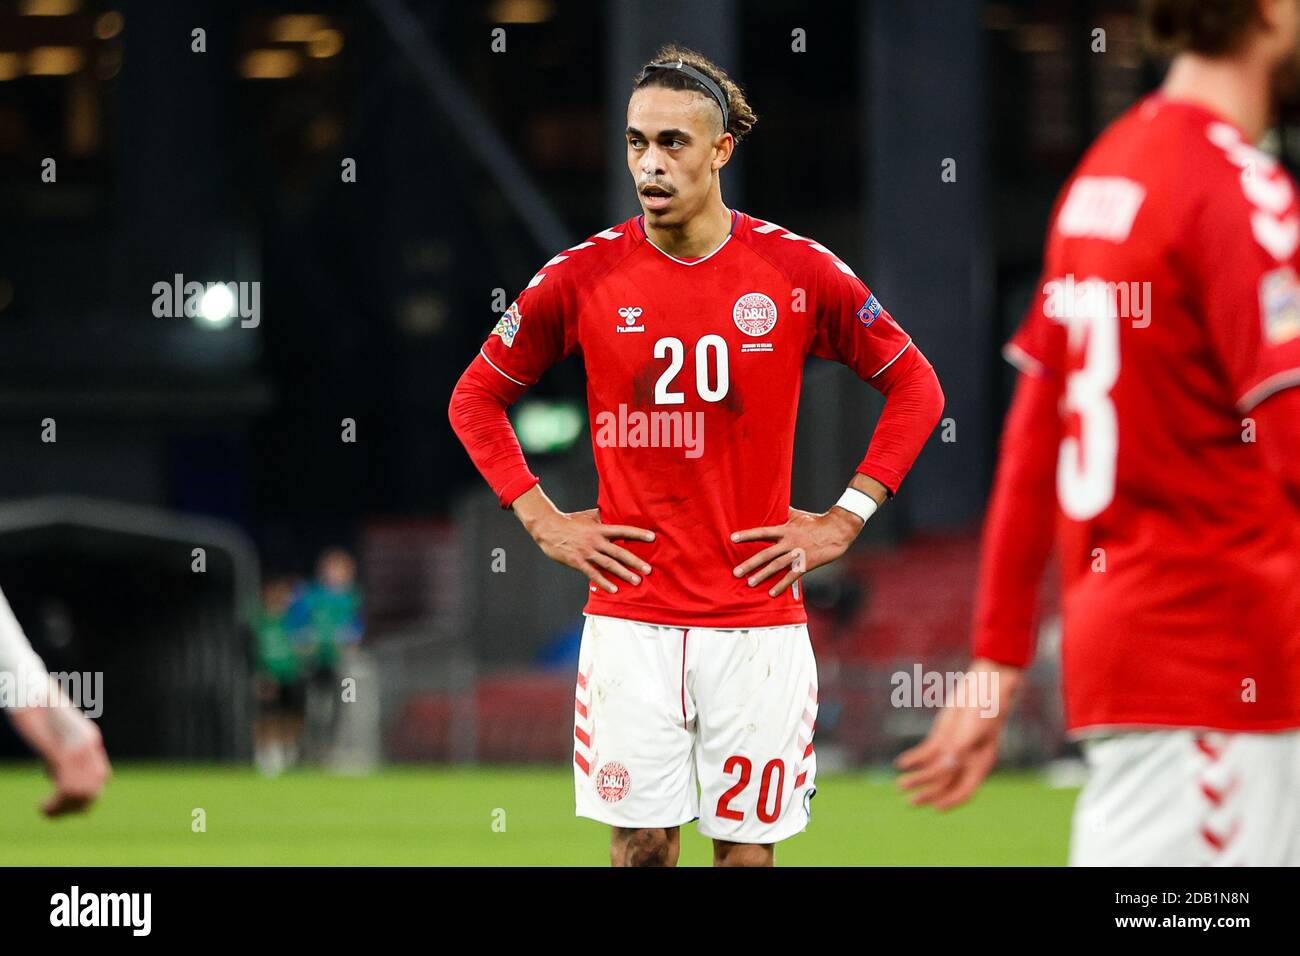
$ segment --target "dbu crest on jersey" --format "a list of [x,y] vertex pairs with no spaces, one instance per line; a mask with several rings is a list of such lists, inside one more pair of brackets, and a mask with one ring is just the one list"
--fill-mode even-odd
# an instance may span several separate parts
[[1275,346],[1287,342],[1300,336],[1300,281],[1291,266],[1283,266],[1262,276],[1260,282],[1260,304],[1265,342]]
[[763,293],[753,292],[742,295],[733,306],[733,320],[738,329],[745,334],[754,337],[758,337],[768,334],[774,327],[777,322],[777,308],[773,300]]
[[522,318],[517,303],[512,303],[501,317],[491,333],[500,337],[507,347],[512,347],[514,339],[519,329]]
[[882,307],[874,294],[870,294],[868,298],[860,308],[856,314],[859,319],[865,327],[870,327],[882,311]]

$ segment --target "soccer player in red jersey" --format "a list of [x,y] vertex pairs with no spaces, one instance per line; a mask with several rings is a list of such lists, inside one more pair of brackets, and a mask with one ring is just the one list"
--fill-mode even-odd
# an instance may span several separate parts
[[[576,687],[574,772],[577,813],[611,825],[613,865],[674,865],[681,824],[697,819],[719,865],[771,865],[774,844],[805,829],[815,778],[816,673],[798,579],[843,554],[873,511],[897,490],[941,414],[943,396],[929,362],[849,267],[816,241],[723,205],[721,171],[756,119],[742,93],[723,71],[695,52],[667,46],[638,77],[627,109],[627,160],[644,212],[561,252],[543,266],[504,315],[456,387],[449,409],[453,427],[504,507],[511,507],[545,554],[591,579]],[[887,397],[865,457],[840,502],[822,514],[792,509],[789,502],[794,432],[803,367],[809,354],[842,361]],[[553,364],[574,351],[583,356],[599,494],[596,509],[565,514],[554,506],[528,470],[505,410]]]
[[1133,107],[1098,138],[1063,189],[1050,223],[1041,292],[1004,354],[1021,372],[1005,428],[983,544],[972,668],[997,672],[1004,702],[995,719],[956,705],[944,711],[925,741],[900,757],[901,783],[920,802],[947,809],[968,799],[993,766],[1007,712],[1034,650],[1034,605],[1041,574],[1054,542],[1063,581],[1063,676],[1067,729],[1082,740],[1091,774],[1076,806],[1070,854],[1074,865],[1300,864],[1300,388],[1300,213],[1292,180],[1273,158],[1254,147],[1276,109],[1294,95],[1300,57],[1300,5],[1294,0],[1154,0],[1144,11],[1149,34],[1177,51],[1162,88]]

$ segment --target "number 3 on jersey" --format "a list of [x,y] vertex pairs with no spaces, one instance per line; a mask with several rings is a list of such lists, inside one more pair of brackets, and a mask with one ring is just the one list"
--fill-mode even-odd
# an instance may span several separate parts
[[[701,338],[695,345],[696,384],[699,397],[708,402],[718,402],[725,397],[729,389],[729,368],[727,344],[722,335],[710,334]],[[684,404],[685,392],[671,390],[671,386],[684,364],[685,347],[683,341],[674,337],[664,337],[654,343],[654,357],[658,360],[668,357],[669,364],[657,381],[655,389],[655,404],[660,405]],[[714,374],[710,377],[710,361],[714,366]],[[710,386],[711,379],[717,384]]]
[[1076,284],[1074,296],[1054,319],[1067,325],[1070,356],[1083,354],[1082,367],[1070,369],[1065,381],[1064,410],[1078,414],[1080,425],[1078,438],[1068,435],[1062,439],[1058,457],[1057,492],[1063,512],[1075,521],[1086,521],[1101,513],[1111,503],[1115,492],[1118,431],[1116,411],[1111,396],[1120,369],[1118,323],[1115,286],[1095,277]]

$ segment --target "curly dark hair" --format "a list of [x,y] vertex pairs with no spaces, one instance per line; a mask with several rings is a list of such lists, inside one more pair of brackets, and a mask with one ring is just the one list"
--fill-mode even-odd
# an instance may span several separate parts
[[[681,60],[685,64],[695,68],[718,84],[727,100],[729,116],[726,132],[730,132],[738,144],[747,135],[759,119],[750,106],[742,89],[719,67],[697,51],[674,44],[661,46],[649,63]],[[643,68],[634,79],[634,90],[655,87],[696,92],[708,97],[697,81],[682,73],[670,70],[653,71],[642,79]]]

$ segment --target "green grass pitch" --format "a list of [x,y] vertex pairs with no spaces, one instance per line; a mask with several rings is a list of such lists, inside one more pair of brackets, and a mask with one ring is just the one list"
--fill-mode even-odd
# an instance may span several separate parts
[[[573,816],[571,774],[563,769],[397,767],[357,779],[304,770],[267,780],[249,769],[224,766],[119,765],[100,804],[87,816],[47,822],[35,809],[49,785],[33,763],[0,766],[0,866],[195,865],[607,865],[607,828]],[[969,805],[944,815],[910,808],[889,775],[881,773],[820,774],[810,827],[777,850],[779,865],[1064,865],[1067,856],[1069,819],[1077,791],[1049,788],[1037,774],[1001,774],[992,778]],[[688,823],[683,832],[681,865],[709,865],[711,844]],[[205,811],[206,832],[191,830],[194,810]],[[504,833],[493,829],[504,815]]]

